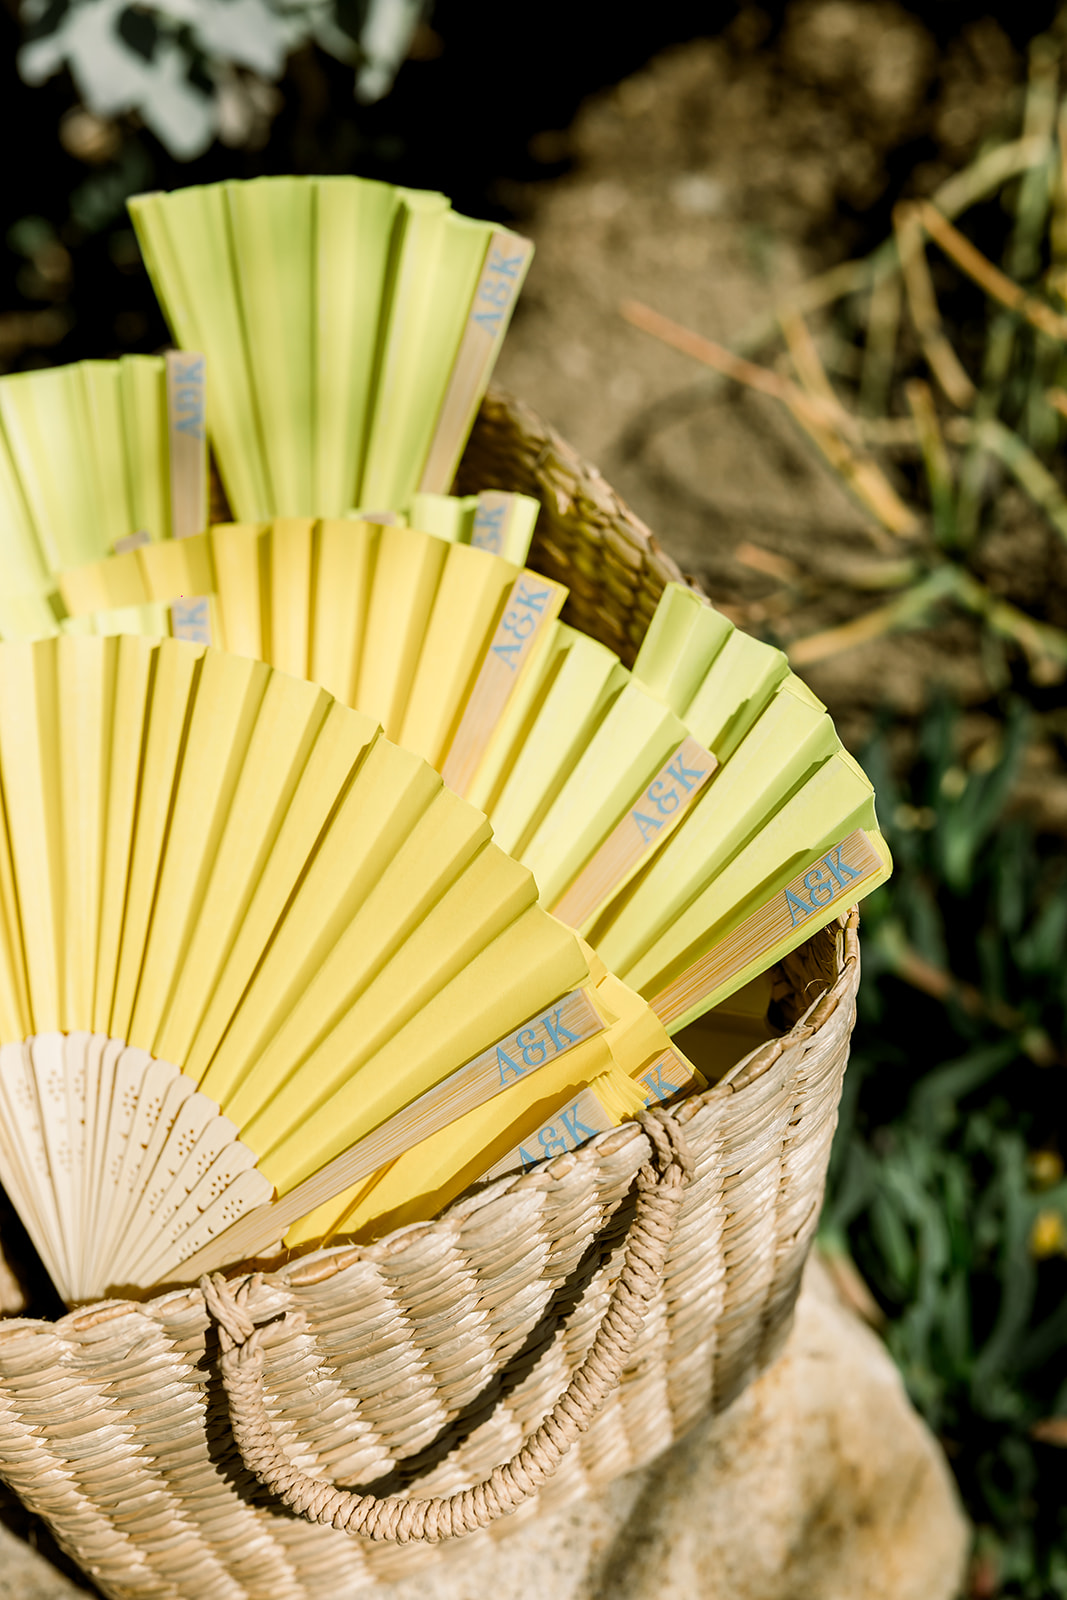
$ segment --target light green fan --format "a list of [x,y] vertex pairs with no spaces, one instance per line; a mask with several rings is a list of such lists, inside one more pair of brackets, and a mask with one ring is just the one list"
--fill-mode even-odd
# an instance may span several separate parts
[[418,493],[448,490],[492,369],[531,255],[530,243],[505,229],[455,214],[444,196],[351,177],[311,178],[272,177],[137,196],[128,204],[153,283],[179,346],[206,353],[210,374],[208,429],[232,510],[242,522],[277,516],[339,516],[353,509],[397,509]]
[[[92,361],[0,377],[0,637],[32,637],[54,632],[64,613],[55,598],[61,572],[110,556],[113,550],[199,533],[206,521],[206,449],[203,418],[203,360],[198,355],[171,353],[166,357],[128,356],[116,361]],[[96,622],[105,631],[164,630],[158,606],[149,616],[119,615]]]

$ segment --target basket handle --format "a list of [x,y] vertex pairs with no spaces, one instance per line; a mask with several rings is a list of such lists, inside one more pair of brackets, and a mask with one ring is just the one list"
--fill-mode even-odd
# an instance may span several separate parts
[[512,1457],[480,1483],[445,1497],[421,1499],[363,1494],[339,1489],[298,1469],[280,1448],[264,1403],[261,1334],[220,1273],[200,1280],[207,1307],[219,1326],[221,1374],[228,1400],[234,1438],[244,1463],[255,1477],[305,1520],[378,1541],[434,1543],[466,1535],[513,1511],[550,1479],[573,1442],[584,1433],[620,1377],[660,1282],[692,1167],[692,1157],[678,1123],[667,1113],[658,1109],[637,1117],[651,1144],[651,1158],[637,1173],[638,1196],[622,1268],[590,1349],[553,1408]]

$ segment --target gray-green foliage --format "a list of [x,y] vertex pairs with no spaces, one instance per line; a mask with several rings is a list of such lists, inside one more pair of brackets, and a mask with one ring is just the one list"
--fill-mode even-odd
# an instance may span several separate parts
[[1037,838],[1025,820],[1004,815],[1026,741],[1028,714],[1016,701],[1006,706],[1001,751],[969,771],[957,759],[957,713],[939,701],[920,724],[916,760],[906,781],[895,781],[882,736],[866,753],[895,855],[897,873],[870,903],[865,920],[860,1014],[831,1170],[823,1233],[832,1246],[848,1248],[888,1315],[886,1337],[914,1400],[944,1440],[1004,1596],[1067,1596],[1067,1524],[1063,1509],[1067,1453],[1032,1437],[1033,1425],[1067,1413],[1067,1186],[1061,1158],[1067,1147],[1067,1068],[1062,1051],[1067,1019],[1067,850],[1061,841]]
[[424,0],[137,0],[21,0],[25,40],[19,54],[19,70],[25,81],[37,85],[66,67],[87,110],[105,119],[136,112],[172,155],[183,161],[196,157],[220,136],[233,145],[243,143],[242,128],[254,126],[254,110],[270,103],[270,86],[277,82],[291,53],[311,41],[353,67],[356,97],[370,102],[387,93],[417,24],[428,8]]

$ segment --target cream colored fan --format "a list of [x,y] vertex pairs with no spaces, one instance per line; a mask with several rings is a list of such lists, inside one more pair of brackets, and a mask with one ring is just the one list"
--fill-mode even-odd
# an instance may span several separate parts
[[150,275],[179,346],[205,352],[210,366],[209,431],[231,507],[242,521],[274,516],[342,515],[355,506],[383,509],[405,506],[415,491],[447,491],[478,408],[532,253],[529,242],[500,227],[458,216],[444,197],[351,177],[311,178],[273,177],[138,196],[128,204]]
[[[114,548],[200,533],[206,522],[206,452],[203,411],[203,358],[194,354],[172,353],[164,357],[128,356],[116,361],[93,361],[0,377],[0,633],[5,637],[38,637],[57,632],[63,612],[53,599],[60,571],[109,556]],[[158,604],[143,616],[121,615],[109,619],[106,631],[164,631],[165,620]]]
[[224,526],[179,546],[143,550],[71,578],[88,600],[149,599],[182,588],[195,592],[205,636],[321,682],[382,723],[388,735],[431,760],[450,786],[486,811],[501,846],[532,870],[548,909],[589,935],[606,960],[677,1027],[709,1008],[884,879],[890,859],[877,827],[870,785],[842,748],[824,707],[789,669],[782,653],[736,630],[699,596],[679,585],[667,586],[631,675],[605,646],[556,620],[567,591],[552,581],[483,552],[410,529],[364,523],[293,521]]
[[[262,1251],[295,1221],[506,1086],[499,1059],[537,1041],[543,1064],[604,1034],[579,941],[539,907],[532,876],[493,845],[486,818],[450,792],[426,762],[388,742],[370,719],[338,705],[324,691],[253,661],[177,642],[73,637],[0,646],[0,1043],[0,1164],[4,1181],[62,1292],[69,1300],[182,1277],[208,1246],[212,1262]],[[610,1063],[590,1057],[591,1078]]]

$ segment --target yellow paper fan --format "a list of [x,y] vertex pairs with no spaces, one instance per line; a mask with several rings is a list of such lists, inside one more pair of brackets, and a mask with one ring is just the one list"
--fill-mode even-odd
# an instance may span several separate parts
[[577,939],[538,906],[532,876],[493,845],[485,817],[447,790],[424,761],[388,742],[371,720],[336,704],[324,691],[252,661],[168,640],[69,638],[0,646],[0,767],[4,825],[0,845],[0,1158],[4,1179],[61,1291],[71,1299],[172,1278],[240,1214],[254,1213],[250,1251],[263,1248],[308,1210],[502,1087],[495,1050],[525,1024],[565,1050],[602,1031],[603,1021],[581,987],[589,971]]
[[[492,555],[407,528],[292,519],[265,524],[221,526],[179,545],[144,549],[64,579],[70,604],[135,592],[145,600],[190,590],[201,636],[324,683],[341,698],[381,721],[387,734],[438,766],[448,784],[486,811],[500,845],[534,872],[544,905],[589,936],[611,966],[657,1007],[673,1029],[712,1006],[886,878],[890,860],[877,826],[870,784],[844,751],[823,704],[790,672],[783,653],[740,632],[691,590],[668,585],[632,673],[604,646],[556,620],[567,593],[562,586]],[[189,601],[172,611],[188,618]]]

